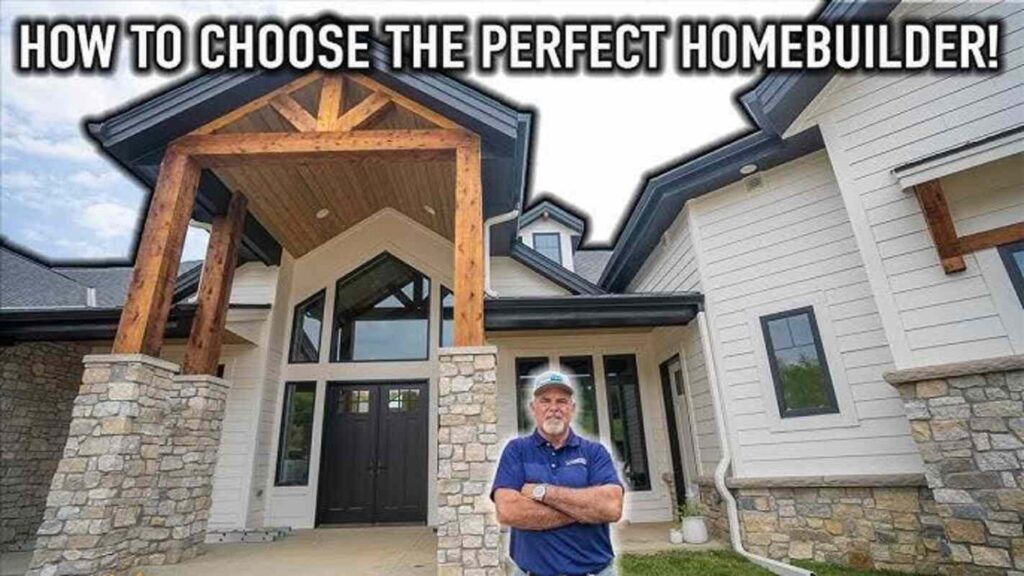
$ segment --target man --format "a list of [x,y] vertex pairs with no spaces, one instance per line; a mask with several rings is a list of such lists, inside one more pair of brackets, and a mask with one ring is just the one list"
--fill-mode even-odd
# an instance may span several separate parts
[[500,460],[491,494],[496,506],[498,522],[511,527],[511,557],[517,567],[516,576],[614,576],[613,555],[608,525],[621,519],[624,490],[608,452],[603,445],[577,436],[570,426],[575,413],[574,390],[565,376],[557,372],[545,372],[535,379],[530,408],[536,427],[532,435],[514,439],[506,446]]

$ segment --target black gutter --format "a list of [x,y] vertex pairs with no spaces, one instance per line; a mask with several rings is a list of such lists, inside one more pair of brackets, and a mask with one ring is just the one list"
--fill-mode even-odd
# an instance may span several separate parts
[[[52,309],[18,310],[0,310],[0,343],[7,344],[20,341],[69,341],[92,340],[112,340],[116,333],[121,314],[121,308],[56,308]],[[165,331],[165,338],[188,338],[197,305],[191,303],[172,305]]]
[[500,298],[485,300],[485,330],[490,331],[521,330],[674,326],[688,324],[703,307],[703,295],[695,292],[664,294],[615,294],[557,297]]
[[590,282],[515,239],[510,250],[510,256],[518,262],[574,294],[598,295],[606,293],[602,288]]
[[1024,124],[1019,124],[1010,128],[973,140],[940,151],[911,161],[905,164],[896,167],[892,169],[892,173],[898,175],[901,173],[924,164],[968,150],[985,144],[1005,138],[1024,131]]

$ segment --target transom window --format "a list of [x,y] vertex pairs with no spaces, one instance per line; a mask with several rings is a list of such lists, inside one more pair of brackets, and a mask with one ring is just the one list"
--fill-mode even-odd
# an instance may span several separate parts
[[534,249],[555,262],[562,263],[560,244],[560,235],[557,233],[533,233],[533,245]]
[[1011,283],[1023,307],[1024,305],[1024,241],[1013,242],[999,247],[999,252],[1011,281]]
[[315,363],[319,361],[320,343],[324,308],[325,290],[321,291],[296,306],[293,317],[293,322],[289,355],[289,363]]
[[823,348],[812,307],[808,307],[761,317],[761,323],[781,418],[834,413],[839,411]]
[[424,360],[428,358],[428,340],[430,309],[430,282],[428,278],[388,253],[384,253],[337,282],[336,290],[331,361],[336,362],[398,360]]

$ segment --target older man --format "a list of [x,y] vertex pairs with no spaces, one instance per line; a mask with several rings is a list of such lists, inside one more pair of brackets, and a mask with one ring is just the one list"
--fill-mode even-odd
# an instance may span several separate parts
[[530,407],[536,428],[533,434],[512,440],[506,446],[499,463],[491,495],[496,505],[498,522],[511,527],[511,557],[517,567],[516,576],[613,576],[615,572],[608,523],[619,521],[622,513],[623,488],[608,452],[601,444],[577,436],[570,426],[575,413],[574,390],[565,376],[557,372],[545,372],[535,379]]

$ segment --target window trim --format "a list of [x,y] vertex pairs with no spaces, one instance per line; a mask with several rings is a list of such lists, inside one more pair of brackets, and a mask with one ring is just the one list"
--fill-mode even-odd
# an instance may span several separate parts
[[554,236],[556,241],[558,258],[555,260],[559,265],[563,265],[561,246],[561,233],[557,232],[534,232],[532,235],[532,241],[534,250],[546,257],[548,256],[536,248],[538,237]]
[[[310,380],[303,380],[299,381],[285,381],[279,423],[277,453],[275,463],[274,487],[293,487],[310,486],[310,472],[313,466],[312,457],[313,448],[312,443],[316,413],[317,382]],[[297,390],[300,386],[310,388],[313,394],[314,402],[312,411],[313,419],[310,424],[307,442],[307,471],[305,483],[291,482],[286,483],[281,481],[281,469],[282,459],[285,453],[286,418],[290,404],[291,391]]]
[[[813,305],[797,308],[760,316],[759,321],[769,364],[770,372],[780,418],[785,419],[810,416],[837,414],[841,413],[835,388]],[[826,384],[825,390],[829,406],[818,408],[807,408],[787,411],[773,343],[768,327],[768,322],[782,318],[796,316],[807,313],[810,321],[812,336]]]
[[519,367],[521,361],[542,361],[544,368],[540,371],[550,370],[552,365],[549,356],[533,355],[517,356],[513,358],[513,368],[515,384],[516,427],[517,435],[531,433],[533,427],[529,425],[527,430],[521,429],[519,418],[521,411],[520,400],[521,400],[519,387],[521,378],[520,374]]
[[[560,370],[568,371],[568,367],[565,363],[566,359],[570,361],[575,360],[586,359],[589,363],[591,383],[594,394],[594,434],[586,437],[593,439],[597,439],[601,437],[601,428],[599,415],[597,382],[595,366],[595,355],[591,354],[567,354],[567,355],[557,355],[557,364]],[[576,400],[577,410],[577,419],[579,418],[582,401],[579,402],[581,391],[578,385],[575,388],[577,396]],[[581,433],[585,432],[581,425],[577,432]],[[571,377],[576,379],[575,373],[571,373]],[[577,425],[577,420],[572,423]]]
[[[619,354],[604,354],[600,355],[607,402],[609,444],[615,444],[611,437],[612,425],[612,392],[613,384],[608,376],[607,361],[615,358],[632,357],[637,380],[635,386],[637,394],[637,412],[641,446],[641,450],[646,468],[647,482],[643,487],[634,488],[630,487],[627,491],[637,493],[652,492],[654,484],[653,479],[652,460],[650,456],[650,449],[646,437],[646,423],[643,412],[642,371],[638,353],[623,353]],[[622,386],[614,386],[621,391]],[[628,484],[627,479],[621,479]]]
[[[445,318],[444,316],[445,308],[444,301],[446,292],[452,295],[453,299],[451,308],[452,312],[452,342],[451,346],[454,346],[454,292],[448,289],[444,284],[439,282],[438,285],[438,345],[440,349],[445,347],[443,342],[445,334],[444,327]],[[428,340],[429,342],[429,333]]]
[[1009,278],[1012,288],[1016,295],[1022,307],[1024,307],[1024,276],[1014,260],[1012,253],[1016,251],[1024,251],[1024,239],[998,246],[997,249],[1005,270]]
[[[322,334],[325,323],[325,316],[327,315],[326,300],[326,287],[317,292],[298,303],[293,307],[290,339],[289,341],[288,364],[318,364],[322,356],[323,334]],[[318,299],[321,300],[322,305],[321,318],[321,326],[318,335],[316,360],[298,360],[294,359],[297,329],[300,319],[299,310]]]

